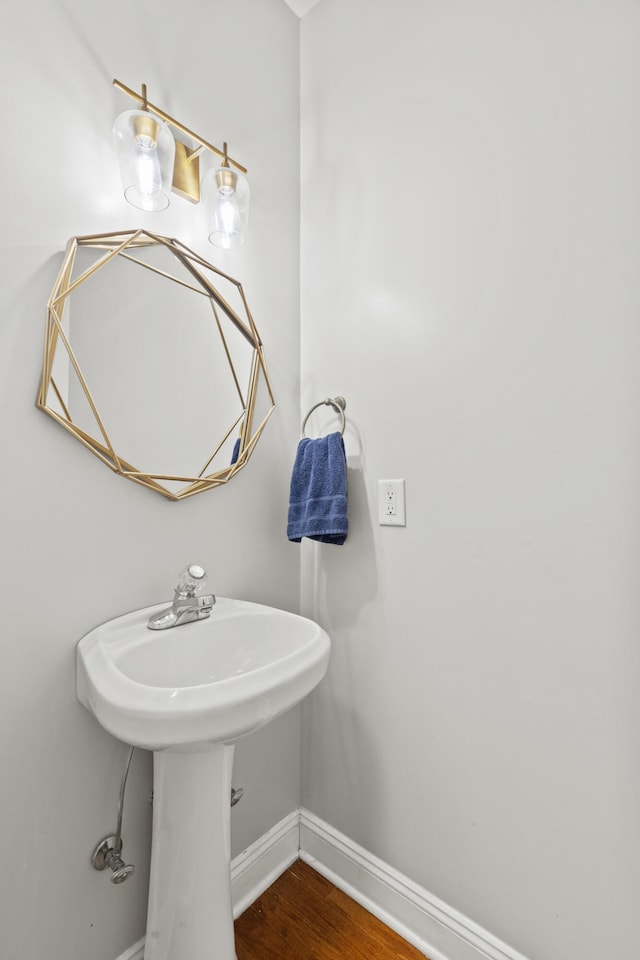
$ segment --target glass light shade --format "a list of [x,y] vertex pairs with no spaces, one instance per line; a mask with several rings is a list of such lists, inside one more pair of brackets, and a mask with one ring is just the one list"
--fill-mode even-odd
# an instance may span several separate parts
[[131,110],[123,113],[116,119],[113,129],[115,147],[126,200],[139,209],[150,211],[160,211],[169,207],[175,155],[175,142],[168,124],[146,111]]
[[245,242],[248,220],[250,193],[247,179],[229,167],[221,166],[217,170],[211,171],[204,177],[202,184],[202,195],[207,207],[207,213],[210,227],[209,242],[226,250],[239,247]]

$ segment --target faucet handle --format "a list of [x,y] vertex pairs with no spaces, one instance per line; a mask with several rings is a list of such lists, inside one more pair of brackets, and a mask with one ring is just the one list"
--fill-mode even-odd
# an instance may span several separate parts
[[204,586],[206,579],[206,571],[201,565],[193,564],[187,567],[181,574],[175,592],[179,595],[189,597],[194,597],[199,589]]

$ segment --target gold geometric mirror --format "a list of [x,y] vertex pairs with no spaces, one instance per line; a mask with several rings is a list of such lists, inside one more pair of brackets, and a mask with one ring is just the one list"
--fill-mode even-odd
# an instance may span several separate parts
[[241,285],[176,240],[137,230],[70,239],[48,306],[43,369],[36,405],[75,437],[114,472],[176,501],[228,482],[248,461],[274,407],[262,346]]

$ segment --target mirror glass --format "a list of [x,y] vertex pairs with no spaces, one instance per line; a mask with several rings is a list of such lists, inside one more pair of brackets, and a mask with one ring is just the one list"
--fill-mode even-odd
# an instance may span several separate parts
[[104,236],[71,238],[48,307],[46,347],[37,405],[70,432],[116,473],[176,500],[226,482],[246,464],[274,406],[261,343],[240,283],[224,274],[176,240],[136,231]]

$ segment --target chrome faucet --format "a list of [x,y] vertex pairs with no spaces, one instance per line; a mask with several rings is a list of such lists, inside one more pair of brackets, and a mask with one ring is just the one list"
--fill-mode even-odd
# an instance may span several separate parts
[[195,564],[188,566],[182,573],[175,589],[173,603],[168,607],[151,616],[147,624],[148,628],[154,630],[166,629],[209,617],[216,600],[214,594],[204,595],[198,593],[206,581],[206,572],[203,567]]

